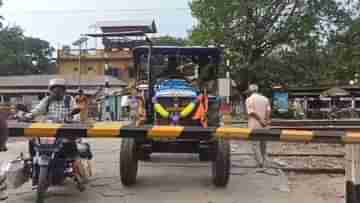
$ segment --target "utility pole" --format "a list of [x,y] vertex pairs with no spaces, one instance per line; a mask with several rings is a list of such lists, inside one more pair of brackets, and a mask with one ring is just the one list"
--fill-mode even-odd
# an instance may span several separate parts
[[78,86],[80,90],[81,82],[81,65],[82,49],[82,44],[87,42],[88,40],[88,38],[86,37],[81,37],[72,44],[75,46],[79,46],[79,61],[78,66],[79,64],[78,80]]
[[81,74],[81,54],[82,56],[81,48],[81,44],[79,44],[79,65],[78,80],[78,88],[80,89]]
[[[347,144],[345,147],[346,151],[345,162],[346,160],[345,171],[345,177],[346,181],[345,186],[346,196],[345,194],[346,199],[346,203],[355,203],[360,202],[360,144]],[[359,79],[359,74],[357,73],[356,72],[353,79],[349,81],[350,86],[357,85],[358,85]],[[352,109],[356,109],[354,97],[352,100]]]

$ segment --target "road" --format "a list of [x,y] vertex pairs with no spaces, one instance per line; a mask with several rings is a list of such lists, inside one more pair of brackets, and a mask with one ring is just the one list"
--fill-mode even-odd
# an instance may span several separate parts
[[[191,203],[238,203],[242,202],[251,203],[298,203],[302,202],[333,203],[343,202],[342,198],[332,193],[335,185],[338,191],[344,178],[314,177],[303,177],[299,178],[276,175],[273,170],[266,173],[253,167],[255,163],[252,156],[233,156],[232,175],[228,187],[224,189],[218,189],[212,186],[210,164],[197,161],[197,156],[187,155],[154,154],[152,162],[142,162],[139,169],[137,185],[131,188],[124,188],[121,184],[118,172],[118,164],[120,143],[119,139],[90,140],[95,156],[94,164],[95,168],[95,174],[85,192],[81,193],[69,182],[63,187],[51,188],[47,197],[47,202],[58,203],[68,202],[85,203],[93,202],[100,203],[164,203],[173,202],[178,203],[182,202]],[[21,188],[14,190],[9,190],[9,196],[8,203],[29,203],[35,201],[35,192],[31,190],[30,184],[28,183]],[[20,141],[9,144],[9,151],[1,154],[1,161],[8,160],[15,157],[22,151],[26,152],[26,143]],[[330,185],[328,193],[322,193],[312,191],[321,178],[322,184],[321,188]],[[242,142],[238,152],[251,152],[249,143]]]

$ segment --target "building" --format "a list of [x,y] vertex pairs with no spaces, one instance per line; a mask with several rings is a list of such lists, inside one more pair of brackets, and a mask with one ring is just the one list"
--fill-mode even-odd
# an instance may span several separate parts
[[[54,78],[63,77],[58,75],[27,75],[23,76],[6,76],[0,77],[0,105],[7,105],[20,103],[28,105],[34,105],[38,103],[43,97],[47,95],[48,91],[48,85],[50,80]],[[109,81],[112,91],[120,91],[127,86],[127,83],[117,79],[118,78],[110,77],[99,76],[94,78],[91,80],[87,80],[81,81],[80,86],[77,80],[74,80],[70,77],[64,77],[67,81],[67,92],[72,95],[76,94],[79,88],[83,89],[85,94],[89,96],[95,95],[100,88],[104,86],[105,81]]]
[[[150,22],[106,21],[102,22],[96,22],[95,27],[100,29],[100,33],[86,34],[87,37],[82,38],[72,44],[80,47],[77,49],[70,49],[70,47],[64,47],[58,51],[57,65],[58,65],[59,74],[67,76],[72,78],[72,80],[89,80],[99,76],[109,75],[127,82],[130,78],[130,72],[133,66],[132,48],[146,43],[145,39],[136,35],[137,34],[133,32],[156,33],[156,27],[154,21]],[[96,40],[101,39],[103,48],[101,49],[93,49],[81,48],[82,44],[86,44],[88,37],[92,37]],[[121,34],[127,32],[126,36]]]
[[[311,87],[293,87],[284,89],[280,87],[273,88],[273,101],[280,101],[279,97],[282,97],[282,100],[287,103],[284,108],[288,108],[288,110],[291,110],[295,104],[300,104],[304,112],[306,118],[311,118],[316,119],[327,118],[332,111],[336,110],[343,113],[344,117],[348,117],[347,113],[351,112],[353,115],[360,116],[360,86],[352,85],[340,85],[336,86],[326,85],[327,86]],[[276,105],[273,107],[276,108]]]
[[59,74],[72,79],[73,80],[81,80],[79,81],[91,80],[100,76],[109,75],[127,82],[129,78],[129,70],[132,66],[132,53],[128,50],[120,50],[120,49],[109,51],[105,51],[104,49],[100,49],[82,50],[80,55],[80,50],[71,50],[63,49],[58,51],[58,58],[57,62]]

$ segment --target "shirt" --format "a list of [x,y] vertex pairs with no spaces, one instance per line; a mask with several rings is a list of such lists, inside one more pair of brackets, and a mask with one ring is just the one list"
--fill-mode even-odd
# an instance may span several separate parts
[[87,97],[84,95],[79,96],[81,95],[77,96],[75,100],[76,100],[77,105],[83,109],[87,109],[89,105],[89,101]]
[[[246,106],[248,115],[252,113],[256,113],[262,120],[265,120],[266,118],[266,114],[271,112],[271,108],[269,100],[264,96],[256,93],[253,93],[251,96],[246,99]],[[263,127],[259,121],[255,118],[251,116],[249,116],[248,121],[248,127],[252,129],[260,128],[264,128]]]
[[[45,115],[47,120],[51,120],[57,122],[63,122],[66,120],[71,120],[70,114],[73,109],[77,107],[75,100],[71,96],[70,99],[69,108],[66,108],[65,105],[64,99],[57,101],[49,101],[49,97],[45,97],[45,98],[40,101],[40,102],[31,112],[32,115],[35,116]],[[48,107],[48,112],[47,109],[47,105]],[[50,102],[49,106],[48,102]]]

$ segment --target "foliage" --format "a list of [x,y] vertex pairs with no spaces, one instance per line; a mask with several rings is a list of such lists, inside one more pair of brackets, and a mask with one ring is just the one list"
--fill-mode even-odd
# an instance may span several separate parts
[[0,75],[36,74],[47,73],[49,72],[49,67],[53,67],[52,65],[51,58],[53,49],[48,42],[37,38],[25,37],[21,28],[16,26],[14,27],[5,27],[0,30]]
[[226,59],[230,59],[232,68],[231,73],[233,78],[237,84],[238,89],[242,91],[246,88],[249,82],[256,82],[265,88],[275,84],[283,83],[289,85],[318,84],[332,72],[337,72],[337,61],[328,57],[336,54],[327,44],[331,38],[345,30],[352,24],[356,4],[351,0],[352,4],[347,1],[327,0],[227,0],[220,1],[213,0],[195,0],[190,3],[192,14],[198,21],[191,33],[190,40],[191,44],[207,45],[212,44],[217,46],[225,45]]
[[[3,18],[4,19],[2,15],[0,13],[0,30],[2,28],[3,24],[2,23]],[[2,0],[0,0],[0,8],[2,5]]]
[[[53,73],[56,71],[55,64],[52,60],[52,52],[55,50],[50,46],[49,42],[36,38],[28,37],[24,36],[23,31],[19,26],[14,26],[12,27],[8,26],[4,27],[1,21],[3,18],[0,14],[0,75],[17,75],[30,74]],[[0,0],[0,8],[2,5],[2,0]]]

